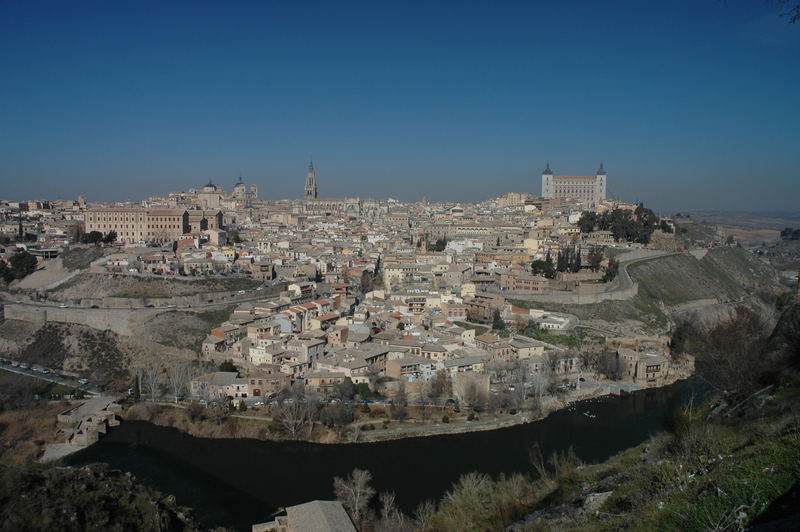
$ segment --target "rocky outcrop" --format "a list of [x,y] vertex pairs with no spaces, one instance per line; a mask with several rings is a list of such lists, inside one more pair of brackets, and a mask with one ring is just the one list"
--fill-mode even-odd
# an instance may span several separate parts
[[795,303],[783,312],[767,342],[764,357],[770,378],[779,378],[788,374],[797,372],[800,368],[800,303]]

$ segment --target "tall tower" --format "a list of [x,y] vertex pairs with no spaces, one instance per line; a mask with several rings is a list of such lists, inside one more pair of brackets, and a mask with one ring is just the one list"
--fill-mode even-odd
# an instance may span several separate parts
[[543,198],[554,198],[555,194],[553,174],[549,166],[549,162],[548,160],[546,168],[543,172],[542,177],[542,194],[541,194]]
[[304,193],[305,200],[312,200],[317,199],[317,188],[315,171],[313,165],[313,160],[311,160],[309,164],[307,175],[305,183]]
[[605,200],[607,195],[607,175],[602,162],[596,174],[595,182],[594,195],[594,203],[597,203],[602,200]]

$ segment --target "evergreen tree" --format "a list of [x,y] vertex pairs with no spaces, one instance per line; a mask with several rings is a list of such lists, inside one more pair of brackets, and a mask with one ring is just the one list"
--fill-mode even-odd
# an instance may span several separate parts
[[603,248],[599,247],[595,247],[590,250],[588,257],[589,265],[591,270],[595,272],[599,270],[602,261],[604,257],[604,252]]
[[557,257],[556,264],[556,272],[563,272],[566,270],[567,256],[567,250],[566,249],[562,250],[559,250]]
[[604,282],[608,282],[614,279],[618,272],[619,264],[617,260],[613,258],[609,259],[603,279]]
[[545,277],[549,279],[555,278],[555,274],[556,272],[554,264],[549,249],[545,259]]
[[88,244],[92,243],[96,244],[102,242],[103,238],[103,234],[98,231],[92,231],[82,235],[81,238],[81,243]]
[[500,311],[496,309],[493,314],[492,327],[493,330],[503,330],[506,326],[504,321],[501,316]]
[[579,246],[574,253],[573,260],[571,266],[571,272],[576,273],[580,271],[582,265],[581,262],[581,251]]
[[9,258],[8,265],[13,279],[21,279],[34,272],[36,269],[38,262],[35,256],[30,253],[26,250],[20,248]]

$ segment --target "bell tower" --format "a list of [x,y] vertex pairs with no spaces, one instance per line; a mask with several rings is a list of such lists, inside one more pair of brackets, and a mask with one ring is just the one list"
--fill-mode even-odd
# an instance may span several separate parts
[[317,191],[316,176],[315,171],[313,165],[313,160],[311,160],[309,164],[306,180],[305,182],[304,195],[305,200],[312,200],[317,199]]

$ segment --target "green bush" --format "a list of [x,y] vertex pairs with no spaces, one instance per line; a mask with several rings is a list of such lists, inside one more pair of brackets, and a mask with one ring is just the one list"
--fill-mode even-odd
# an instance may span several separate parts
[[446,415],[442,417],[442,423],[449,423],[450,421],[450,420],[449,416]]

